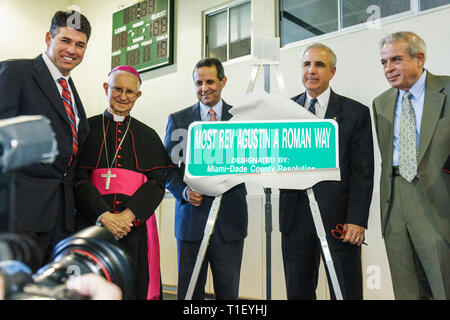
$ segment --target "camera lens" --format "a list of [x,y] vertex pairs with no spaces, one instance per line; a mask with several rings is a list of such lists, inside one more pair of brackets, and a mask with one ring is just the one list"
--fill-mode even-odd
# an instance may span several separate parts
[[135,273],[136,268],[133,261],[120,246],[111,233],[103,227],[94,226],[83,230],[59,242],[54,249],[52,262],[38,270],[34,278],[34,282],[46,285],[55,285],[65,283],[70,276],[74,276],[92,272],[119,286],[122,290],[124,299],[130,299],[134,297],[135,293]]
[[22,262],[30,267],[34,271],[40,266],[41,256],[41,252],[34,240],[32,238],[25,235],[4,233],[0,233],[0,261],[16,260]]

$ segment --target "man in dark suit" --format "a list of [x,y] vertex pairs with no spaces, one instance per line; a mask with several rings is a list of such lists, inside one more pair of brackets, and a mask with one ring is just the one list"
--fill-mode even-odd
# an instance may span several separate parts
[[0,119],[24,115],[43,115],[49,119],[57,141],[58,155],[52,164],[34,164],[15,171],[15,192],[16,196],[15,209],[15,231],[27,234],[35,238],[42,251],[42,262],[47,261],[55,244],[72,233],[75,225],[73,177],[78,153],[88,133],[88,124],[81,100],[70,77],[70,73],[83,59],[91,30],[89,21],[77,11],[67,12],[58,11],[54,16],[45,38],[47,48],[45,52],[34,59],[9,60],[0,62]]
[[[208,216],[214,197],[205,196],[193,190],[183,181],[185,166],[182,159],[185,154],[186,137],[189,124],[195,121],[203,121],[228,120],[233,116],[228,112],[232,107],[221,99],[221,92],[227,82],[221,62],[214,58],[206,58],[197,63],[193,72],[193,78],[198,100],[196,104],[170,115],[168,121],[164,143],[175,167],[166,171],[166,188],[176,197],[175,220],[175,235],[178,241],[178,299],[184,299],[187,291],[203,235]],[[193,295],[193,299],[204,299],[208,262],[212,270],[216,299],[237,299],[239,291],[239,282],[244,240],[247,234],[248,217],[245,185],[241,184],[232,188],[223,195],[217,220]]]
[[[339,163],[342,181],[324,181],[316,184],[313,188],[327,235],[328,242],[341,289],[344,299],[362,299],[361,245],[364,239],[373,187],[373,172],[374,160],[370,113],[367,107],[355,101],[337,94],[330,89],[329,83],[336,71],[336,56],[330,48],[322,44],[313,44],[304,51],[302,62],[302,81],[307,91],[292,99],[320,118],[335,119],[339,127]],[[282,234],[282,250],[288,299],[315,299],[321,250],[311,213],[307,193],[303,190],[280,190],[280,230]],[[345,228],[345,237],[341,240],[334,238],[331,231],[338,224],[343,224]],[[330,281],[329,281],[331,294],[335,298]]]
[[449,209],[450,177],[442,171],[450,153],[450,77],[434,75],[424,67],[426,52],[425,42],[417,34],[410,32],[397,32],[387,35],[381,42],[381,61],[386,79],[392,87],[375,98],[373,102],[373,112],[382,162],[380,188],[381,225],[391,272],[394,292],[396,299],[421,299],[425,298],[450,299],[450,213]]

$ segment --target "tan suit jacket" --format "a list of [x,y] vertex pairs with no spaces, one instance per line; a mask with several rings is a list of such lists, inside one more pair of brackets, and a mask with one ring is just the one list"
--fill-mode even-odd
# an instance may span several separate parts
[[[435,225],[445,239],[450,243],[450,207],[449,203],[450,187],[450,176],[441,170],[450,154],[450,76],[436,76],[427,71],[423,114],[420,133],[417,176],[427,202],[429,206],[429,211]],[[373,115],[382,162],[380,189],[381,224],[383,236],[390,213],[390,207],[392,183],[393,139],[393,132],[394,114],[398,89],[390,88],[373,100]]]

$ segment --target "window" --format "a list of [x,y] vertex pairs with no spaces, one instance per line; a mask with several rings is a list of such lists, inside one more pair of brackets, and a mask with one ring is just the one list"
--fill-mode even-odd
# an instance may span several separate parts
[[211,12],[205,14],[206,33],[205,44],[205,57],[216,57],[223,62],[232,59],[251,54],[251,2],[247,1],[243,2],[239,2],[221,9]]
[[450,0],[419,0],[419,8],[421,11],[433,8],[440,6],[446,5],[450,4]]
[[282,45],[293,42],[332,32],[338,30],[338,0],[317,0],[309,1],[287,0],[282,0],[281,11],[281,41]]
[[381,18],[408,11],[410,10],[410,0],[398,0],[394,1],[388,0],[341,0],[342,10],[342,27],[347,27],[367,22],[372,16],[377,16]]
[[341,30],[345,28],[364,23],[368,23],[374,20],[403,13],[412,13],[450,4],[450,0],[344,0],[310,0],[306,1],[290,0],[279,0],[280,14],[280,36],[282,45]]

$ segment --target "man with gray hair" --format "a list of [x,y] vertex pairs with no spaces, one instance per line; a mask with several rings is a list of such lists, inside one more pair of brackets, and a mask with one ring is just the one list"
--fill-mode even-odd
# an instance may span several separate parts
[[426,53],[425,43],[417,34],[410,32],[397,32],[384,37],[381,42],[381,62],[386,79],[392,87],[373,100],[373,112],[382,162],[380,189],[381,225],[389,261],[394,291],[396,299],[420,299],[425,298],[450,299],[450,213],[449,208],[450,178],[442,169],[450,153],[450,112],[449,108],[450,76],[436,76],[424,68]]
[[85,227],[81,223],[102,225],[110,231],[136,263],[137,269],[135,276],[137,281],[136,295],[128,298],[143,299],[161,299],[159,248],[157,228],[154,211],[162,200],[165,192],[164,179],[164,169],[170,165],[170,160],[157,133],[145,124],[130,116],[130,112],[141,95],[140,87],[141,79],[138,72],[132,66],[118,66],[110,72],[108,81],[103,84],[109,107],[102,114],[89,118],[90,133],[83,148],[80,152],[80,158],[75,177],[76,206],[80,212],[79,227]]
[[[341,173],[341,181],[323,181],[312,187],[319,206],[327,237],[339,282],[344,299],[363,299],[361,259],[361,245],[364,241],[373,189],[373,168],[374,164],[371,122],[369,108],[356,101],[337,94],[328,86],[336,71],[336,56],[332,49],[317,42],[305,49],[302,59],[302,81],[307,91],[291,99],[321,119],[334,119],[339,125],[339,161]],[[311,214],[308,197],[305,190],[280,190],[280,230],[282,234],[282,250],[288,299],[314,299],[317,286],[321,248]],[[334,238],[332,231],[342,224],[344,237]],[[334,299],[334,292],[329,280],[331,296]]]

